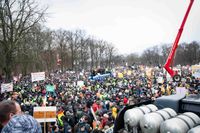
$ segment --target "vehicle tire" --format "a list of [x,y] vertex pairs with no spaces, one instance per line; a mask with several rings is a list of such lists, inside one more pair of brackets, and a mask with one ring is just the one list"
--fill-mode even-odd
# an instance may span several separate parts
[[178,82],[182,81],[181,80],[181,76],[179,75],[174,75],[173,80],[173,81]]

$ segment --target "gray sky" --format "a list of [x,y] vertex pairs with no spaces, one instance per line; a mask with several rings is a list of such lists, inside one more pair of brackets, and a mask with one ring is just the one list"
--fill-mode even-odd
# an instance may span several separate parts
[[[93,35],[98,39],[102,39],[107,41],[113,44],[118,50],[122,54],[135,52],[140,53],[145,49],[155,45],[166,43],[172,43],[174,40],[190,0],[38,0],[38,2],[49,6],[48,13],[49,13],[49,17],[46,24],[48,28],[54,29],[58,29],[60,28],[68,30],[73,30],[78,28],[85,30],[88,35]],[[190,42],[194,40],[200,41],[200,0],[195,0],[184,29],[180,42]]]

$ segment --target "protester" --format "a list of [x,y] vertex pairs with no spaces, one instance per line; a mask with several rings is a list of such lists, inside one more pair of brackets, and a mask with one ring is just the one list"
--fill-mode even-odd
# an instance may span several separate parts
[[41,127],[40,125],[32,116],[28,115],[24,115],[20,114],[22,115],[17,115],[13,116],[9,122],[4,126],[1,132],[2,133],[42,133]]
[[5,100],[5,101],[0,102],[0,122],[2,126],[5,126],[14,115],[22,113],[21,112],[21,108],[19,104],[17,102],[9,100]]
[[[162,69],[160,68],[154,68],[150,74],[146,73],[145,66],[135,66],[134,69],[127,67],[116,67],[110,76],[106,75],[104,78],[100,73],[93,80],[86,72],[82,74],[67,71],[62,73],[58,72],[51,73],[44,81],[31,81],[31,76],[29,75],[23,77],[16,82],[14,82],[13,92],[9,92],[0,94],[0,100],[4,100],[8,99],[17,101],[21,106],[22,111],[27,113],[33,116],[33,108],[39,106],[57,106],[57,121],[46,125],[49,127],[49,132],[53,133],[58,132],[58,133],[81,132],[96,132],[105,131],[113,126],[115,120],[120,110],[127,106],[132,105],[144,100],[153,99],[165,95],[176,94],[176,86],[181,86],[172,81],[167,79]],[[190,92],[187,93],[198,93],[199,84],[198,80],[193,79],[190,74],[185,76],[187,82],[180,84],[183,86]],[[12,117],[9,117],[5,120],[1,120],[2,116],[5,112],[1,112],[2,108],[0,103],[0,123],[4,122],[3,126],[5,126]],[[12,112],[8,112],[8,117],[13,112],[13,115],[17,114],[15,106],[9,110]],[[93,72],[93,76],[95,76],[95,72]]]

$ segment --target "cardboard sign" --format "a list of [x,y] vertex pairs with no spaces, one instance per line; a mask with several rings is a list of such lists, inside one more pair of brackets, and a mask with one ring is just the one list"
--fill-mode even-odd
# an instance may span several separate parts
[[31,76],[32,82],[37,81],[45,80],[45,72],[38,72],[36,73],[31,73]]
[[13,90],[13,83],[7,83],[5,84],[1,84],[1,93],[12,92]]
[[34,107],[34,111],[33,116],[38,122],[56,122],[56,106],[49,106],[47,107]]

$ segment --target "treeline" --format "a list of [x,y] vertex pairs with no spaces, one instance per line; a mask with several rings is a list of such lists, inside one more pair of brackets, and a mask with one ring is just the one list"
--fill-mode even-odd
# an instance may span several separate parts
[[[21,38],[19,43],[16,47],[16,49],[13,53],[12,60],[12,70],[13,74],[19,73],[26,74],[33,72],[42,71],[46,71],[50,72],[51,71],[60,69],[65,70],[80,70],[85,69],[89,70],[93,68],[102,67],[110,68],[112,64],[114,64],[116,54],[117,50],[113,45],[107,42],[102,40],[98,40],[92,37],[86,35],[86,34],[83,30],[79,30],[71,31],[61,29],[54,31],[47,28],[42,27],[42,25],[37,24],[32,27],[27,34],[26,34]],[[6,62],[1,63],[1,69],[4,70],[4,67],[7,67]],[[0,58],[3,62],[3,58],[4,56],[2,52]]]
[[[136,54],[131,54],[124,58],[129,62],[129,64],[137,63],[135,64],[142,64],[154,66],[159,65],[164,65],[169,54],[172,46],[172,44],[162,44],[164,45],[159,45],[149,48],[142,52],[142,53],[140,56]],[[173,63],[173,65],[188,65],[199,64],[200,62],[200,43],[195,41],[194,41],[190,43],[185,43],[179,44],[178,48],[177,49]]]
[[[15,75],[21,73],[25,75],[31,72],[44,71],[53,71],[58,69],[65,70],[75,70],[75,71],[84,69],[90,70],[98,67],[111,68],[118,65],[127,65],[138,64],[153,65],[164,64],[170,50],[171,44],[159,46],[155,46],[146,50],[140,55],[132,53],[126,56],[118,54],[116,47],[112,43],[87,35],[85,31],[80,29],[74,30],[74,31],[62,29],[56,30],[52,30],[45,26],[44,23],[46,17],[47,8],[41,7],[33,0],[1,0],[0,3],[0,74],[5,75],[7,80],[11,79],[12,75]],[[176,56],[175,63],[184,65],[189,64],[197,64],[200,60],[200,44],[197,42],[193,42],[189,44],[184,43],[179,46]]]
[[[90,69],[98,67],[109,67],[113,64],[116,51],[115,47],[110,43],[103,40],[96,39],[86,34],[84,30],[76,30],[72,31],[61,29],[54,31],[44,26],[44,22],[47,15],[47,8],[41,7],[33,0],[1,0],[0,3],[0,74],[5,75],[7,80],[11,79],[12,75],[15,75],[20,73],[25,74],[32,72],[39,71],[50,71],[58,69],[67,70],[65,69],[75,70]],[[60,61],[58,64],[58,59]]]
[[116,51],[115,47],[111,44],[107,42],[102,40],[98,40],[86,35],[84,31],[80,30],[70,31],[61,29],[54,31],[48,29],[44,29],[43,30],[41,26],[37,26],[33,28],[33,32],[31,32],[25,36],[24,41],[22,42],[24,46],[20,50],[16,56],[16,58],[18,61],[17,66],[18,64],[18,70],[21,70],[25,74],[32,71],[50,71],[59,69],[64,70],[78,70],[95,68],[100,67],[111,67],[112,62],[114,59],[114,55]]

